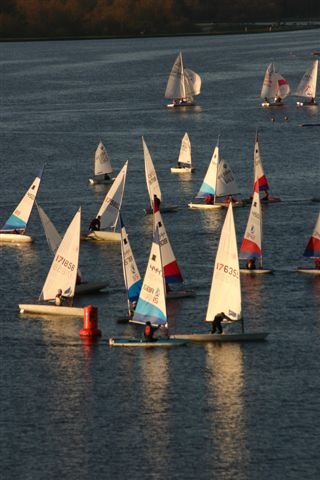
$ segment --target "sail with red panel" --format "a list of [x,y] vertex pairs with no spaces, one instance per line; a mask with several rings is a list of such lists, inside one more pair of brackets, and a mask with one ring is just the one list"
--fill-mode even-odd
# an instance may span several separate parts
[[259,185],[259,190],[260,192],[264,192],[269,190],[269,186],[268,183],[263,167],[260,152],[259,139],[258,132],[257,130],[256,135],[254,149],[254,184],[255,184],[257,180]]
[[311,258],[320,258],[320,214],[319,212],[316,224],[313,232],[310,238],[303,254],[303,256]]
[[259,260],[261,266],[262,262],[262,239],[261,216],[261,206],[259,194],[259,183],[260,182],[256,181],[254,191],[251,208],[245,232],[242,243],[240,249],[240,254],[239,256],[241,260],[246,260],[250,259]]

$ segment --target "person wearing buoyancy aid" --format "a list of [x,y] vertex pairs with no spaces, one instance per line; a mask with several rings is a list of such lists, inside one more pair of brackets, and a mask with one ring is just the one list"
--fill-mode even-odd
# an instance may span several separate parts
[[156,340],[153,336],[155,329],[151,324],[151,322],[149,321],[147,321],[144,328],[144,337],[145,341],[156,341]]

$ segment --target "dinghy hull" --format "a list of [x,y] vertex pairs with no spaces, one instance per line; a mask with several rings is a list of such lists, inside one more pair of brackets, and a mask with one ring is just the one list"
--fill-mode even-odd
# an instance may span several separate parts
[[180,174],[191,173],[195,170],[194,169],[193,167],[189,168],[185,167],[187,168],[181,167],[182,168],[176,167],[171,167],[171,173],[176,173]]
[[312,268],[313,267],[308,268],[304,267],[306,268],[299,267],[297,270],[298,272],[303,273],[311,274],[316,275],[320,275],[320,269]]
[[31,237],[27,235],[22,234],[6,233],[0,233],[0,243],[32,243],[33,241]]
[[19,304],[19,309],[20,313],[27,314],[37,314],[67,316],[71,316],[84,317],[84,309],[81,307],[73,307],[61,306],[41,304]]
[[105,179],[99,179],[89,178],[88,181],[90,185],[98,185],[105,184],[107,185],[112,183],[114,179],[111,179],[111,178],[107,180]]
[[87,239],[95,241],[110,242],[120,242],[121,240],[121,236],[120,232],[99,231],[94,231],[90,233],[89,233],[86,238]]
[[109,338],[108,343],[110,347],[127,347],[160,348],[168,348],[186,345],[192,341],[186,339],[178,339],[174,338],[164,339],[158,339],[154,341],[147,342],[143,339],[137,338],[131,338],[119,337],[117,338]]
[[259,274],[269,274],[273,273],[273,270],[271,269],[265,269],[255,268],[257,269],[240,268],[240,272],[244,274],[250,274],[254,275]]
[[190,340],[193,342],[215,342],[219,343],[230,342],[241,342],[260,341],[264,341],[269,333],[263,332],[257,333],[250,333],[228,334],[217,334],[205,333],[177,334],[172,336],[171,339],[186,340]]

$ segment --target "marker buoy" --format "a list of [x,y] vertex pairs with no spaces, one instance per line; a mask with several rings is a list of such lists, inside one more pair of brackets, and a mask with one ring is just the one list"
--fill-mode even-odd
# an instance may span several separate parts
[[101,336],[101,331],[98,327],[98,309],[95,307],[91,305],[84,307],[84,322],[83,327],[80,331],[80,336],[92,337],[96,337]]

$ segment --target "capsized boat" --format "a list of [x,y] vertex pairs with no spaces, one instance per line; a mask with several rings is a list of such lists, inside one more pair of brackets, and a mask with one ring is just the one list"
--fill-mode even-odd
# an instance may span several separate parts
[[181,50],[175,61],[169,76],[165,93],[165,98],[173,99],[171,103],[167,105],[167,108],[171,108],[192,107],[196,105],[193,97],[200,94],[201,88],[201,77],[196,72],[184,67]]
[[311,274],[320,275],[320,214],[319,212],[317,219],[313,232],[308,242],[304,252],[303,256],[307,258],[314,258],[314,267],[298,267],[298,271],[303,273],[307,273]]
[[100,141],[97,148],[95,153],[94,164],[94,176],[89,178],[89,183],[93,185],[96,184],[107,184],[112,183],[113,179],[112,178],[112,171],[113,171],[110,158],[109,157],[104,144]]
[[162,206],[162,196],[158,179],[157,175],[151,155],[147,145],[143,137],[142,138],[143,149],[144,157],[144,161],[146,182],[149,198],[150,206],[145,209],[146,214],[153,214],[153,201],[155,195],[161,202],[161,212],[173,212],[178,209],[178,205],[172,205]]
[[182,139],[181,144],[179,155],[178,159],[177,166],[173,167],[171,167],[171,173],[191,173],[194,171],[194,167],[192,165],[191,144],[190,139],[188,135],[188,133],[185,133]]
[[[189,202],[188,207],[194,209],[215,209],[225,207],[227,207],[231,201],[235,206],[245,206],[247,202],[237,201],[232,196],[240,192],[233,173],[228,163],[224,160],[220,159],[219,143],[215,148],[207,171],[200,189],[195,198],[202,199],[202,203]],[[218,201],[219,198],[224,198],[224,201]]]
[[[45,233],[48,244],[54,256],[61,242],[62,238],[55,226],[47,214],[41,206],[36,202],[37,207],[39,216]],[[99,291],[103,289],[107,286],[107,282],[87,282],[84,278],[82,273],[78,267],[76,282],[75,294],[85,294],[94,293]]]
[[172,338],[183,339],[190,339],[195,342],[226,342],[261,341],[265,339],[268,333],[260,332],[249,333],[244,331],[244,321],[242,311],[241,289],[237,243],[232,203],[230,203],[227,212],[221,233],[214,266],[210,293],[205,322],[212,323],[216,315],[224,311],[229,318],[230,323],[237,322],[241,322],[242,331],[238,333],[214,334],[206,333],[175,334]]
[[[19,309],[20,313],[42,314],[51,315],[76,316],[83,317],[84,309],[80,307],[72,307],[73,303],[79,259],[80,241],[81,208],[79,209],[70,224],[56,252],[39,299],[43,303],[31,304],[19,304]],[[62,295],[62,304],[57,306],[57,294],[59,290]]]
[[262,100],[263,98],[262,107],[274,107],[283,106],[283,101],[290,93],[290,89],[289,85],[287,81],[278,71],[274,63],[270,63],[267,68],[265,74],[262,86],[261,95]]
[[117,230],[120,211],[122,203],[128,165],[128,161],[126,161],[123,167],[115,179],[110,189],[107,193],[96,216],[100,221],[100,229],[91,231],[86,235],[88,236],[82,238],[91,240],[109,242],[121,242],[121,236],[120,231]]
[[[263,267],[262,252],[262,212],[259,191],[259,181],[257,180],[255,184],[251,207],[246,228],[240,249],[239,259],[247,262],[245,268],[241,268],[241,272],[244,273],[259,274],[272,273],[272,269],[266,269]],[[255,265],[257,261],[259,264]]]
[[312,64],[310,68],[305,72],[297,88],[295,95],[304,99],[305,100],[297,100],[297,106],[300,107],[309,106],[313,106],[317,105],[316,98],[317,83],[318,69],[318,60],[315,60]]
[[4,242],[17,243],[31,243],[33,238],[25,233],[40,184],[43,170],[42,168],[38,176],[34,180],[29,188],[17,206],[0,231],[0,243]]
[[[152,244],[147,267],[142,286],[133,317],[129,322],[144,325],[149,321],[153,327],[167,327],[168,323],[167,315],[166,302],[165,280],[164,278],[159,235],[158,227],[156,227],[154,233]],[[188,340],[183,340],[178,342],[167,336],[164,343],[162,338],[147,342],[144,338],[109,338],[109,345],[114,346],[149,347],[149,343],[155,344],[166,347],[171,346],[181,346],[183,342],[188,343]],[[156,345],[152,345],[154,348]]]

